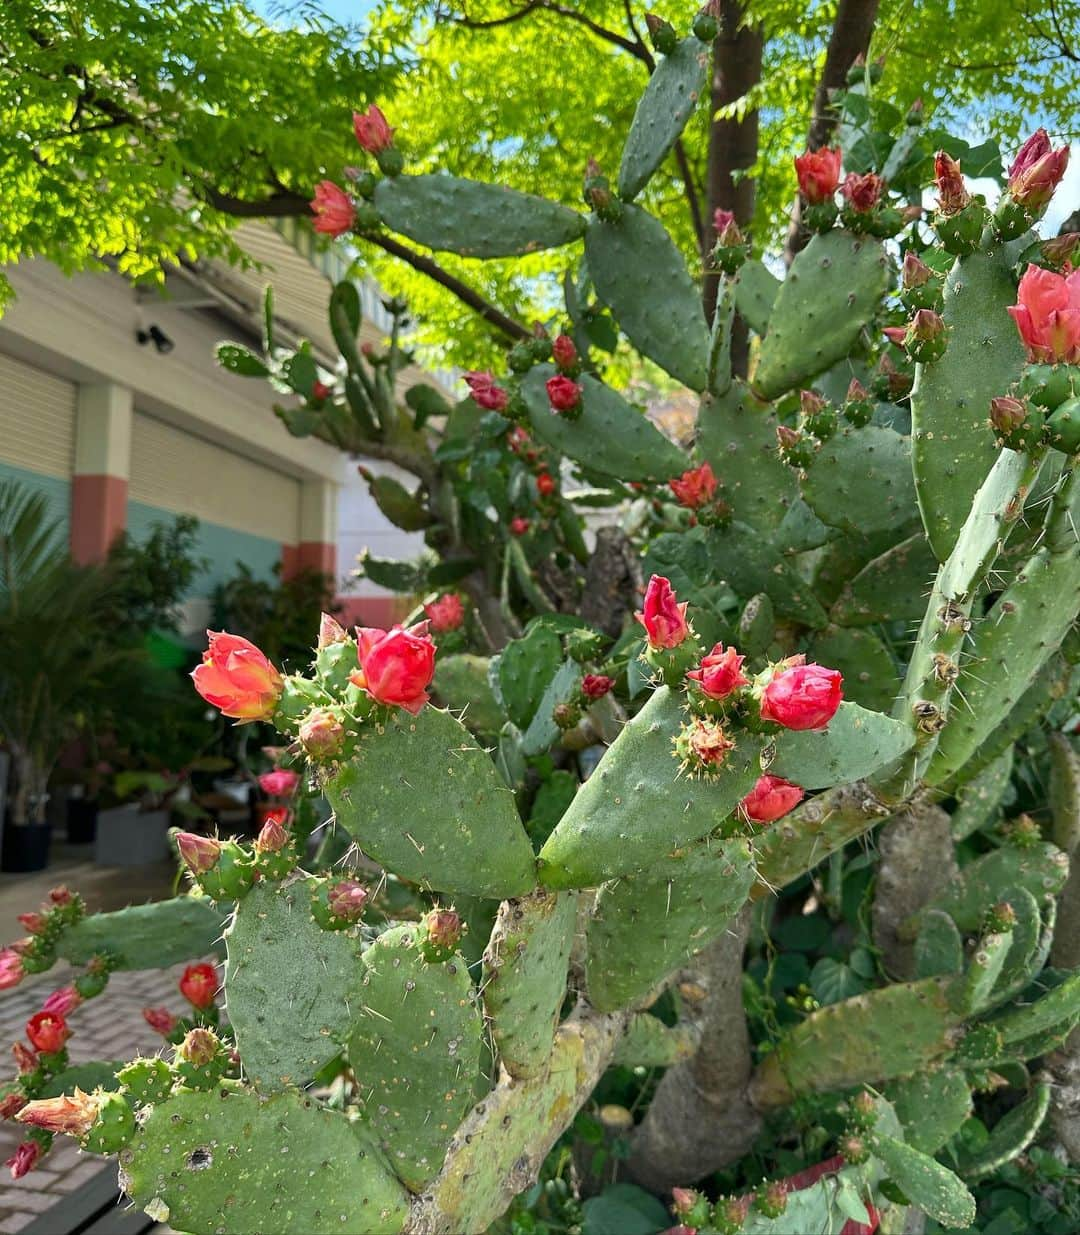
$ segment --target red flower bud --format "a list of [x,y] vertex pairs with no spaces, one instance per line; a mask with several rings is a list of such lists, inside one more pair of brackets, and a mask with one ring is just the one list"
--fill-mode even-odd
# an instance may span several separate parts
[[788,813],[804,798],[805,792],[802,788],[782,778],[769,775],[762,775],[740,804],[740,808],[747,819],[761,823],[771,822]]
[[361,147],[370,154],[377,154],[392,146],[394,130],[390,127],[380,108],[372,103],[366,112],[353,112],[353,126],[356,139]]
[[44,1054],[54,1054],[61,1050],[71,1034],[63,1016],[57,1014],[41,1011],[30,1017],[26,1025],[26,1035],[35,1049]]
[[428,913],[425,919],[428,940],[439,949],[453,951],[460,941],[462,934],[462,925],[460,916],[455,910],[438,908]]
[[257,853],[278,853],[288,845],[290,838],[289,833],[283,825],[283,821],[277,818],[267,818],[264,823],[253,845]]
[[1065,173],[1070,153],[1068,145],[1053,151],[1046,129],[1039,128],[1022,146],[1009,172],[1008,189],[1014,201],[1030,209],[1039,210],[1048,203]]
[[208,963],[200,963],[186,967],[178,983],[180,993],[197,1009],[206,1009],[212,1005],[220,983],[218,974],[214,966]]
[[883,333],[893,344],[903,347],[907,333],[907,328],[900,326],[883,327]]
[[938,208],[943,215],[950,215],[957,213],[966,207],[973,200],[964,183],[959,163],[944,151],[938,151],[935,156],[935,178],[939,195]]
[[347,922],[360,921],[368,898],[368,892],[362,885],[351,879],[342,879],[330,886],[327,893],[327,902],[332,915]]
[[557,374],[546,381],[546,390],[553,412],[570,412],[575,410],[581,405],[582,387],[572,379],[562,374]]
[[193,875],[197,877],[214,867],[219,859],[221,846],[217,840],[188,832],[176,833],[176,843],[181,857]]
[[811,730],[825,728],[836,712],[842,700],[842,675],[837,671],[812,663],[805,663],[805,657],[800,655],[789,659],[777,666],[761,695],[760,712],[762,719],[772,721],[792,730]]
[[203,662],[191,674],[197,692],[210,704],[220,709],[223,715],[245,721],[270,719],[283,689],[283,681],[278,671],[260,650],[246,639],[222,632],[208,631],[209,647],[203,655]]
[[170,1036],[177,1025],[178,1018],[163,1007],[152,1008],[148,1007],[142,1010],[142,1014],[149,1027],[164,1037]]
[[827,400],[815,391],[803,388],[800,392],[800,409],[803,415],[807,417],[816,416],[828,406]]
[[1027,419],[1029,412],[1028,405],[1021,399],[1010,396],[1000,396],[991,400],[990,409],[990,419],[993,427],[999,434],[1006,435],[1022,427]]
[[447,593],[424,605],[424,611],[430,623],[430,628],[437,633],[445,633],[460,628],[464,619],[464,606],[459,596],[455,593]]
[[361,685],[374,700],[385,705],[402,707],[415,716],[431,698],[427,692],[434,673],[435,646],[428,632],[428,623],[424,621],[407,629],[397,624],[388,631],[375,628],[357,628]]
[[51,1015],[56,1015],[62,1018],[67,1016],[82,1003],[82,999],[73,985],[58,989],[48,996],[42,1005],[42,1011]]
[[800,191],[808,204],[813,205],[832,200],[839,183],[842,156],[839,148],[824,147],[817,150],[809,151],[795,158],[794,162]]
[[16,1116],[17,1121],[53,1133],[64,1133],[78,1137],[84,1136],[98,1120],[101,1104],[100,1099],[87,1094],[75,1086],[74,1094],[28,1102]]
[[5,1164],[10,1168],[12,1178],[16,1180],[23,1177],[35,1168],[44,1151],[42,1146],[38,1141],[30,1140],[19,1145],[11,1158],[7,1159]]
[[713,225],[717,240],[717,244],[723,247],[736,247],[745,243],[745,239],[736,221],[734,212],[720,208],[714,210]]
[[29,935],[37,935],[43,933],[48,925],[48,919],[44,914],[33,912],[29,912],[17,915],[17,919]]
[[723,643],[717,643],[708,654],[703,657],[699,668],[686,674],[688,678],[698,683],[702,692],[710,698],[719,700],[724,698],[740,688],[749,684],[749,679],[742,674],[742,666],[746,658],[738,653],[734,647],[724,648]]
[[182,1059],[196,1067],[204,1067],[214,1061],[220,1048],[220,1040],[210,1029],[197,1027],[188,1031],[178,1048],[178,1054]]
[[528,532],[531,525],[529,520],[520,516],[517,516],[510,520],[509,529],[514,536],[522,536]]
[[1029,360],[1035,363],[1060,363],[1075,364],[1080,362],[1080,271],[1062,275],[1029,264],[1019,284],[1017,305],[1008,308],[1027,348]]
[[588,674],[583,677],[582,684],[582,692],[587,699],[594,700],[601,698],[610,692],[615,683],[613,678],[600,674]]
[[[334,712],[327,709],[313,709],[305,715],[299,726],[298,739],[306,755],[313,759],[323,759],[332,758],[341,752],[345,736],[345,728]],[[287,815],[287,811],[281,811],[281,815]],[[266,818],[279,812],[271,812]]]
[[906,253],[902,267],[902,286],[906,290],[924,286],[933,275],[931,268],[919,258],[913,250],[909,249]]
[[258,782],[262,790],[270,796],[285,797],[291,796],[295,791],[300,781],[300,775],[293,770],[278,768],[262,774],[258,778]]
[[652,575],[646,590],[642,611],[635,614],[636,619],[645,627],[649,644],[655,648],[673,648],[678,646],[687,638],[689,631],[686,615],[688,602],[677,603],[675,594],[668,579],[662,576]]
[[10,989],[22,981],[24,974],[21,958],[17,951],[9,947],[0,950],[0,990]]
[[483,409],[501,412],[506,408],[509,398],[508,391],[496,384],[493,373],[473,371],[465,374],[465,380],[470,389],[471,398]]
[[529,446],[531,442],[531,435],[524,428],[519,425],[514,425],[509,431],[507,435],[507,444],[509,449],[515,454],[519,454]]
[[552,356],[557,367],[564,372],[574,369],[578,363],[578,354],[577,349],[571,337],[564,334],[559,334],[552,344]]
[[536,479],[536,485],[538,493],[541,497],[545,497],[550,496],[557,491],[557,483],[553,477],[547,472],[541,472]]
[[335,237],[339,237],[351,229],[355,221],[355,209],[349,196],[331,180],[323,180],[316,185],[314,197],[309,204],[311,210],[316,217],[313,226],[315,231]]
[[669,485],[679,504],[691,509],[699,509],[708,504],[714,499],[719,484],[709,463],[706,462],[695,468],[688,469],[679,478],[670,480]]
[[841,186],[842,195],[850,208],[857,213],[866,213],[872,210],[878,203],[885,186],[884,181],[872,171],[864,174],[849,173]]
[[319,650],[334,644],[347,641],[348,635],[344,627],[331,615],[324,613],[321,616],[318,640],[318,646]]
[[58,907],[65,907],[73,901],[75,895],[64,885],[60,885],[50,890],[48,895],[52,904]]
[[319,402],[325,401],[332,393],[332,388],[317,379],[313,384],[312,389],[312,399]]

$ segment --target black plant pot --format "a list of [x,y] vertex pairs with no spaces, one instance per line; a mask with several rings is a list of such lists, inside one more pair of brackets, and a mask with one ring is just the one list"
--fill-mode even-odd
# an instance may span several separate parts
[[91,844],[96,840],[98,813],[98,799],[70,798],[67,804],[67,841],[72,844]]
[[9,822],[4,826],[2,857],[0,861],[0,870],[11,873],[26,873],[44,870],[48,863],[52,824],[32,824],[17,826]]

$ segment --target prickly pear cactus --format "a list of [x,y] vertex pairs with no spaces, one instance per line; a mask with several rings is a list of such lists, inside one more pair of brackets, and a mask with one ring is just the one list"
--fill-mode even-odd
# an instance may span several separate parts
[[[901,132],[859,133],[878,113],[869,68],[833,99],[856,164],[840,188],[841,150],[810,151],[796,162],[809,238],[781,280],[722,211],[707,262],[681,252],[642,192],[682,136],[703,90],[716,20],[705,10],[686,37],[650,14],[659,62],[633,118],[615,183],[589,162],[582,209],[444,174],[411,174],[379,109],[356,116],[357,135],[375,163],[349,179],[357,244],[381,227],[428,247],[482,260],[556,249],[566,257],[565,310],[514,343],[498,372],[471,372],[456,404],[425,385],[399,399],[406,306],[393,300],[388,345],[360,344],[361,298],[349,282],[334,288],[328,315],[341,363],[323,370],[311,345],[221,348],[225,368],[274,383],[287,429],[413,473],[410,483],[362,469],[382,512],[425,542],[414,562],[363,557],[360,572],[403,597],[401,625],[351,632],[324,616],[311,665],[286,674],[243,638],[214,633],[194,686],[227,716],[276,729],[275,750],[301,784],[255,839],[178,836],[193,891],[170,902],[88,917],[69,893],[22,918],[29,935],[0,956],[4,987],[62,958],[83,969],[30,1026],[1,1109],[33,1131],[19,1162],[36,1161],[56,1131],[120,1158],[122,1187],[153,1216],[187,1232],[480,1232],[520,1207],[565,1203],[566,1230],[583,1224],[568,1177],[591,1189],[614,1161],[669,1203],[681,1231],[911,1230],[919,1209],[947,1228],[973,1224],[973,1187],[1045,1135],[1054,1094],[1038,1071],[1046,1052],[1075,1052],[1080,972],[1048,965],[1057,921],[1077,922],[1077,605],[1080,594],[1080,333],[1072,250],[1034,232],[1065,163],[1041,132],[1022,148],[992,214],[943,151],[933,163],[939,203],[926,224],[913,218],[930,173],[916,108]],[[195,960],[220,949],[227,950],[221,1015],[213,968],[193,965],[187,1018],[150,1010],[175,1050],[172,1059],[70,1069],[64,1044],[79,1001],[101,993],[111,971]],[[678,443],[609,379],[614,349],[657,365],[698,404],[696,424]],[[604,1203],[639,1204],[658,1230],[657,1202],[625,1179]],[[298,811],[323,798],[332,822],[309,842]],[[837,1152],[790,1175],[792,1144]],[[752,332],[748,371],[731,368],[742,331]],[[731,1179],[730,1197],[684,1186]],[[885,959],[885,931],[910,971]],[[942,870],[925,870],[931,830]],[[703,300],[699,272],[720,287]]]

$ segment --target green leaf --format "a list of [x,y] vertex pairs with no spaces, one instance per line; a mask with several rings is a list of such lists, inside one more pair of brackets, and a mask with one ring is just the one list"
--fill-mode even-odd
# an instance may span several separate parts
[[582,1235],[653,1235],[671,1226],[670,1216],[662,1204],[651,1194],[632,1184],[620,1183],[611,1186],[599,1195],[586,1200],[583,1207]]
[[810,973],[810,985],[816,999],[823,1005],[833,1004],[860,993],[867,989],[867,983],[846,964],[829,957],[824,957],[817,961]]

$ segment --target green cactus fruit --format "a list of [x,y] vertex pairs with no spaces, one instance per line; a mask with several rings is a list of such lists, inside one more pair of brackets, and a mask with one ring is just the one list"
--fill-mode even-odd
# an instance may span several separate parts
[[899,684],[892,655],[877,634],[864,630],[831,625],[824,630],[815,633],[806,648],[807,659],[838,670],[842,673],[845,698],[871,711],[887,712],[894,702]]
[[164,1060],[157,1058],[138,1058],[118,1070],[116,1078],[137,1105],[153,1105],[164,1101],[171,1091],[174,1079],[172,1073]]
[[242,898],[252,886],[255,876],[255,868],[250,854],[235,840],[227,840],[221,844],[218,858],[214,866],[198,875],[198,884],[204,893],[220,903]]
[[385,225],[426,247],[478,258],[518,256],[568,244],[582,237],[586,221],[581,214],[544,198],[503,187],[440,174],[434,175],[400,176],[379,181],[373,200]]
[[873,1153],[910,1202],[948,1229],[970,1227],[976,1216],[975,1200],[958,1176],[927,1155],[897,1139],[880,1133],[872,1133],[869,1138]]
[[971,1090],[962,1070],[944,1066],[890,1082],[885,1091],[903,1128],[905,1141],[921,1153],[934,1155],[958,1132],[972,1112]]
[[819,1009],[789,1032],[760,1064],[751,1086],[753,1101],[763,1109],[787,1104],[798,1095],[848,1088],[861,1083],[895,1079],[942,1062],[950,1054],[961,1020],[948,1003],[949,979],[932,978],[880,988]]
[[589,221],[584,250],[597,295],[608,305],[633,346],[675,378],[699,393],[707,384],[708,333],[699,291],[688,273],[683,257],[661,223],[643,210],[627,204],[616,223],[595,217]]
[[957,260],[946,280],[942,315],[949,332],[949,347],[943,358],[931,365],[918,366],[911,398],[913,438],[912,460],[917,497],[928,539],[940,562],[946,560],[959,534],[975,495],[995,460],[996,448],[987,421],[991,399],[1006,393],[1024,365],[1025,350],[1016,331],[987,329],[988,320],[1004,320],[1005,308],[1015,302],[1016,290],[1012,270],[1019,248],[1012,244]]
[[220,1081],[227,1068],[228,1060],[220,1039],[210,1028],[197,1027],[189,1030],[176,1048],[173,1067],[184,1086],[199,1090],[210,1090]]
[[781,286],[781,281],[760,261],[752,259],[743,263],[735,281],[735,306],[738,313],[758,335],[764,336],[767,332],[771,313]]
[[436,907],[426,914],[421,925],[416,932],[416,944],[424,960],[430,963],[440,963],[450,960],[458,951],[465,929],[462,919],[455,909]]
[[1073,397],[1064,402],[1049,415],[1046,422],[1047,441],[1053,448],[1071,456],[1080,451],[1080,398]]
[[[362,726],[353,756],[326,780],[325,793],[339,820],[368,855],[402,877],[440,891],[499,898],[526,893],[535,883],[532,850],[515,808],[513,793],[503,785],[493,763],[460,722],[446,712],[427,706],[415,717],[399,709],[383,723]],[[441,786],[438,795],[427,792],[435,777]]]
[[663,685],[626,725],[581,789],[539,854],[541,882],[551,888],[594,887],[608,879],[652,867],[661,857],[717,828],[752,787],[758,775],[761,739],[741,731],[736,746],[712,780],[680,775],[673,744],[686,719],[680,695]]
[[243,1089],[219,1088],[212,1092],[181,1092],[148,1110],[131,1143],[120,1154],[120,1188],[155,1219],[195,1235],[213,1235],[221,1231],[281,1233],[303,1231],[308,1235],[337,1235],[346,1230],[364,1231],[368,1235],[395,1235],[403,1229],[408,1207],[407,1195],[365,1130],[343,1114],[320,1107],[311,1098],[291,1090],[268,1098]]
[[625,1034],[620,1040],[612,1060],[614,1065],[628,1067],[668,1067],[687,1059],[695,1053],[701,1037],[693,1027],[681,1025],[669,1026],[651,1013],[639,1012],[630,1017]]
[[665,978],[714,939],[743,904],[755,879],[752,851],[745,840],[737,839],[721,842],[707,839],[658,857],[645,871],[610,881],[600,889],[586,932],[586,981],[592,1005],[602,1011],[613,1011],[645,998]]
[[432,689],[435,697],[444,705],[459,715],[462,722],[473,733],[489,735],[497,734],[505,719],[491,686],[488,675],[490,664],[489,658],[468,653],[437,657]]
[[238,907],[225,936],[228,954],[225,982],[230,1021],[243,1059],[246,1076],[263,1091],[305,1085],[318,1070],[340,1054],[354,1020],[362,974],[360,964],[361,940],[348,934],[323,930],[311,916],[308,882],[299,879],[286,885],[259,884]]
[[556,372],[553,365],[544,364],[534,367],[521,383],[521,393],[528,409],[530,426],[541,442],[599,472],[626,481],[664,481],[681,474],[690,465],[687,456],[619,394],[593,376],[585,374],[578,380],[583,390],[580,415],[572,419],[552,411],[545,384]]
[[618,180],[618,196],[629,202],[641,191],[677,141],[700,99],[710,55],[708,48],[695,36],[682,41],[659,62],[640,98],[623,151]]
[[995,1124],[988,1140],[979,1150],[961,1154],[958,1165],[959,1171],[966,1179],[980,1179],[992,1174],[1024,1152],[1037,1136],[1049,1110],[1052,1089],[1046,1081],[1035,1084],[1028,1096]]
[[963,938],[952,918],[942,910],[928,909],[922,916],[914,944],[915,976],[921,978],[959,974],[963,971],[964,957]]
[[767,771],[809,789],[826,788],[863,779],[901,756],[910,745],[913,737],[905,726],[878,712],[869,711],[854,703],[844,702],[825,729],[813,731],[783,731],[775,737],[775,753]]
[[726,583],[738,594],[749,596],[763,591],[769,596],[777,615],[794,619],[808,626],[819,628],[827,625],[827,615],[809,587],[793,566],[776,552],[758,530],[740,521],[735,521],[725,527],[702,529],[702,539],[707,551],[710,571],[715,581]]
[[102,953],[108,954],[111,968],[125,970],[164,968],[221,950],[221,935],[225,913],[205,899],[193,896],[182,896],[168,900],[130,907],[118,911],[87,916],[64,932],[58,944],[58,954],[73,964],[86,964]]
[[802,496],[818,517],[828,525],[863,535],[905,529],[917,520],[914,488],[911,477],[911,442],[893,430],[875,424],[861,429],[845,429],[823,445],[801,483]]
[[700,401],[696,429],[696,445],[703,459],[709,463],[722,488],[723,495],[740,521],[762,532],[770,532],[777,528],[797,497],[797,483],[790,469],[779,457],[776,450],[777,417],[766,404],[757,399],[743,380],[735,379],[724,395],[705,394]]
[[813,237],[792,264],[773,305],[754,378],[755,390],[769,400],[792,388],[805,385],[850,353],[864,327],[870,322],[889,283],[889,263],[880,243],[837,228]]
[[480,1066],[481,1018],[466,964],[459,955],[443,963],[429,963],[422,954],[417,927],[406,925],[389,929],[363,953],[363,981],[352,1004],[353,1026],[347,1049],[348,1060],[361,1085],[362,1120],[369,1125],[401,1180],[417,1191],[439,1171],[450,1139],[473,1099],[473,1085]]
[[115,1154],[124,1148],[134,1136],[136,1126],[134,1112],[126,1097],[120,1092],[99,1095],[100,1102],[97,1120],[81,1139],[82,1148],[90,1152],[102,1154]]
[[959,842],[985,826],[996,817],[1003,797],[1010,781],[1013,766],[1014,748],[1011,744],[1001,754],[961,788],[957,794],[957,803],[952,815],[952,831],[954,839]]
[[502,902],[484,955],[482,985],[484,1004],[500,1059],[510,1074],[519,1077],[533,1076],[546,1066],[553,1045],[554,1031],[566,992],[567,970],[577,915],[577,897],[567,893],[552,893],[539,890],[524,898]]

